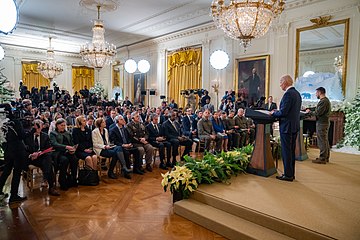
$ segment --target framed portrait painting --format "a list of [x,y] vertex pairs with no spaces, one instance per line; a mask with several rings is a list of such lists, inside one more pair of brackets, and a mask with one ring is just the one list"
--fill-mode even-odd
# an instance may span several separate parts
[[265,56],[250,57],[236,60],[236,74],[235,72],[236,80],[236,91],[239,97],[242,95],[248,106],[258,106],[262,99],[264,102],[265,98],[261,99],[263,97],[267,98],[269,94],[269,81],[270,55],[263,55]]
[[146,74],[140,73],[136,74],[134,74],[133,96],[134,97],[133,100],[134,105],[139,105],[139,104],[143,105],[145,104],[146,88]]
[[112,64],[112,92],[111,96],[117,101],[119,100],[123,100],[124,98],[123,93],[124,95],[124,86],[125,72],[124,65],[125,64],[116,62],[113,66]]

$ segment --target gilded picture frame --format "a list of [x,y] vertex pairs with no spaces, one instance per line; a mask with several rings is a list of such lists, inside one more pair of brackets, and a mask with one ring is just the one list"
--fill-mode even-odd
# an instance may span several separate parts
[[235,76],[235,86],[236,98],[243,94],[244,100],[248,102],[248,106],[256,105],[257,101],[262,97],[268,98],[269,94],[270,72],[270,55],[261,55],[263,56],[258,56],[236,59]]
[[117,63],[113,65],[112,66],[112,73],[113,79],[112,84],[112,88],[119,87],[123,89],[124,89],[124,85],[125,73],[124,63]]
[[302,32],[309,31],[322,28],[330,27],[338,25],[344,25],[343,40],[343,58],[342,81],[341,83],[342,87],[342,92],[345,97],[346,89],[347,68],[348,54],[349,36],[350,20],[349,18],[330,22],[331,16],[323,16],[325,17],[320,17],[309,20],[314,23],[312,26],[308,26],[296,29],[296,40],[295,63],[295,72],[294,76],[295,80],[299,77],[299,65],[301,38],[300,36]]

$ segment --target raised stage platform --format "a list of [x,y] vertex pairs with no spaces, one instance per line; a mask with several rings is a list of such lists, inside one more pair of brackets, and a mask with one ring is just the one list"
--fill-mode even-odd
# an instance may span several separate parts
[[[360,239],[360,156],[348,154],[332,152],[330,163],[325,165],[313,164],[310,159],[315,159],[318,153],[318,149],[309,149],[309,160],[296,163],[296,179],[293,183],[276,180],[275,175],[267,178],[250,174],[233,177],[230,185],[216,183],[212,185],[202,185],[190,199],[181,201],[174,204],[175,213],[195,222],[230,239],[347,239]],[[282,168],[277,171],[282,174]],[[282,163],[278,164],[282,167]]]

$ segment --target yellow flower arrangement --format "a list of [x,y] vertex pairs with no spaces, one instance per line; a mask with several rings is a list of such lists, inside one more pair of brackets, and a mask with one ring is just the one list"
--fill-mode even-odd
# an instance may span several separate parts
[[166,192],[169,187],[171,193],[177,192],[181,192],[184,198],[187,198],[190,194],[192,192],[196,190],[198,186],[198,184],[194,176],[193,175],[192,171],[185,166],[176,166],[175,169],[162,175],[163,179],[161,183],[161,184]]
[[222,152],[216,155],[206,152],[202,159],[195,159],[185,155],[185,160],[182,166],[177,166],[171,171],[164,174],[161,174],[163,178],[161,184],[165,192],[169,188],[175,200],[175,195],[181,194],[181,198],[188,198],[192,192],[196,190],[199,184],[205,183],[210,184],[217,182],[229,183],[229,179],[234,175],[245,172],[249,163],[248,154],[252,153],[254,147],[250,145],[239,149],[235,149],[234,151]]

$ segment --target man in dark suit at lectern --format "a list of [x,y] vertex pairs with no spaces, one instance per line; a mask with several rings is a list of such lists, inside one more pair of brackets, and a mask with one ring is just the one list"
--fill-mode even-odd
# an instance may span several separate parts
[[298,91],[292,86],[293,82],[292,78],[288,75],[283,75],[280,80],[280,85],[281,89],[285,92],[280,103],[280,110],[272,110],[269,114],[275,117],[280,118],[280,129],[281,151],[283,161],[284,169],[284,174],[275,178],[285,181],[293,181],[295,177],[295,154],[296,138],[300,128],[300,121],[301,97]]

